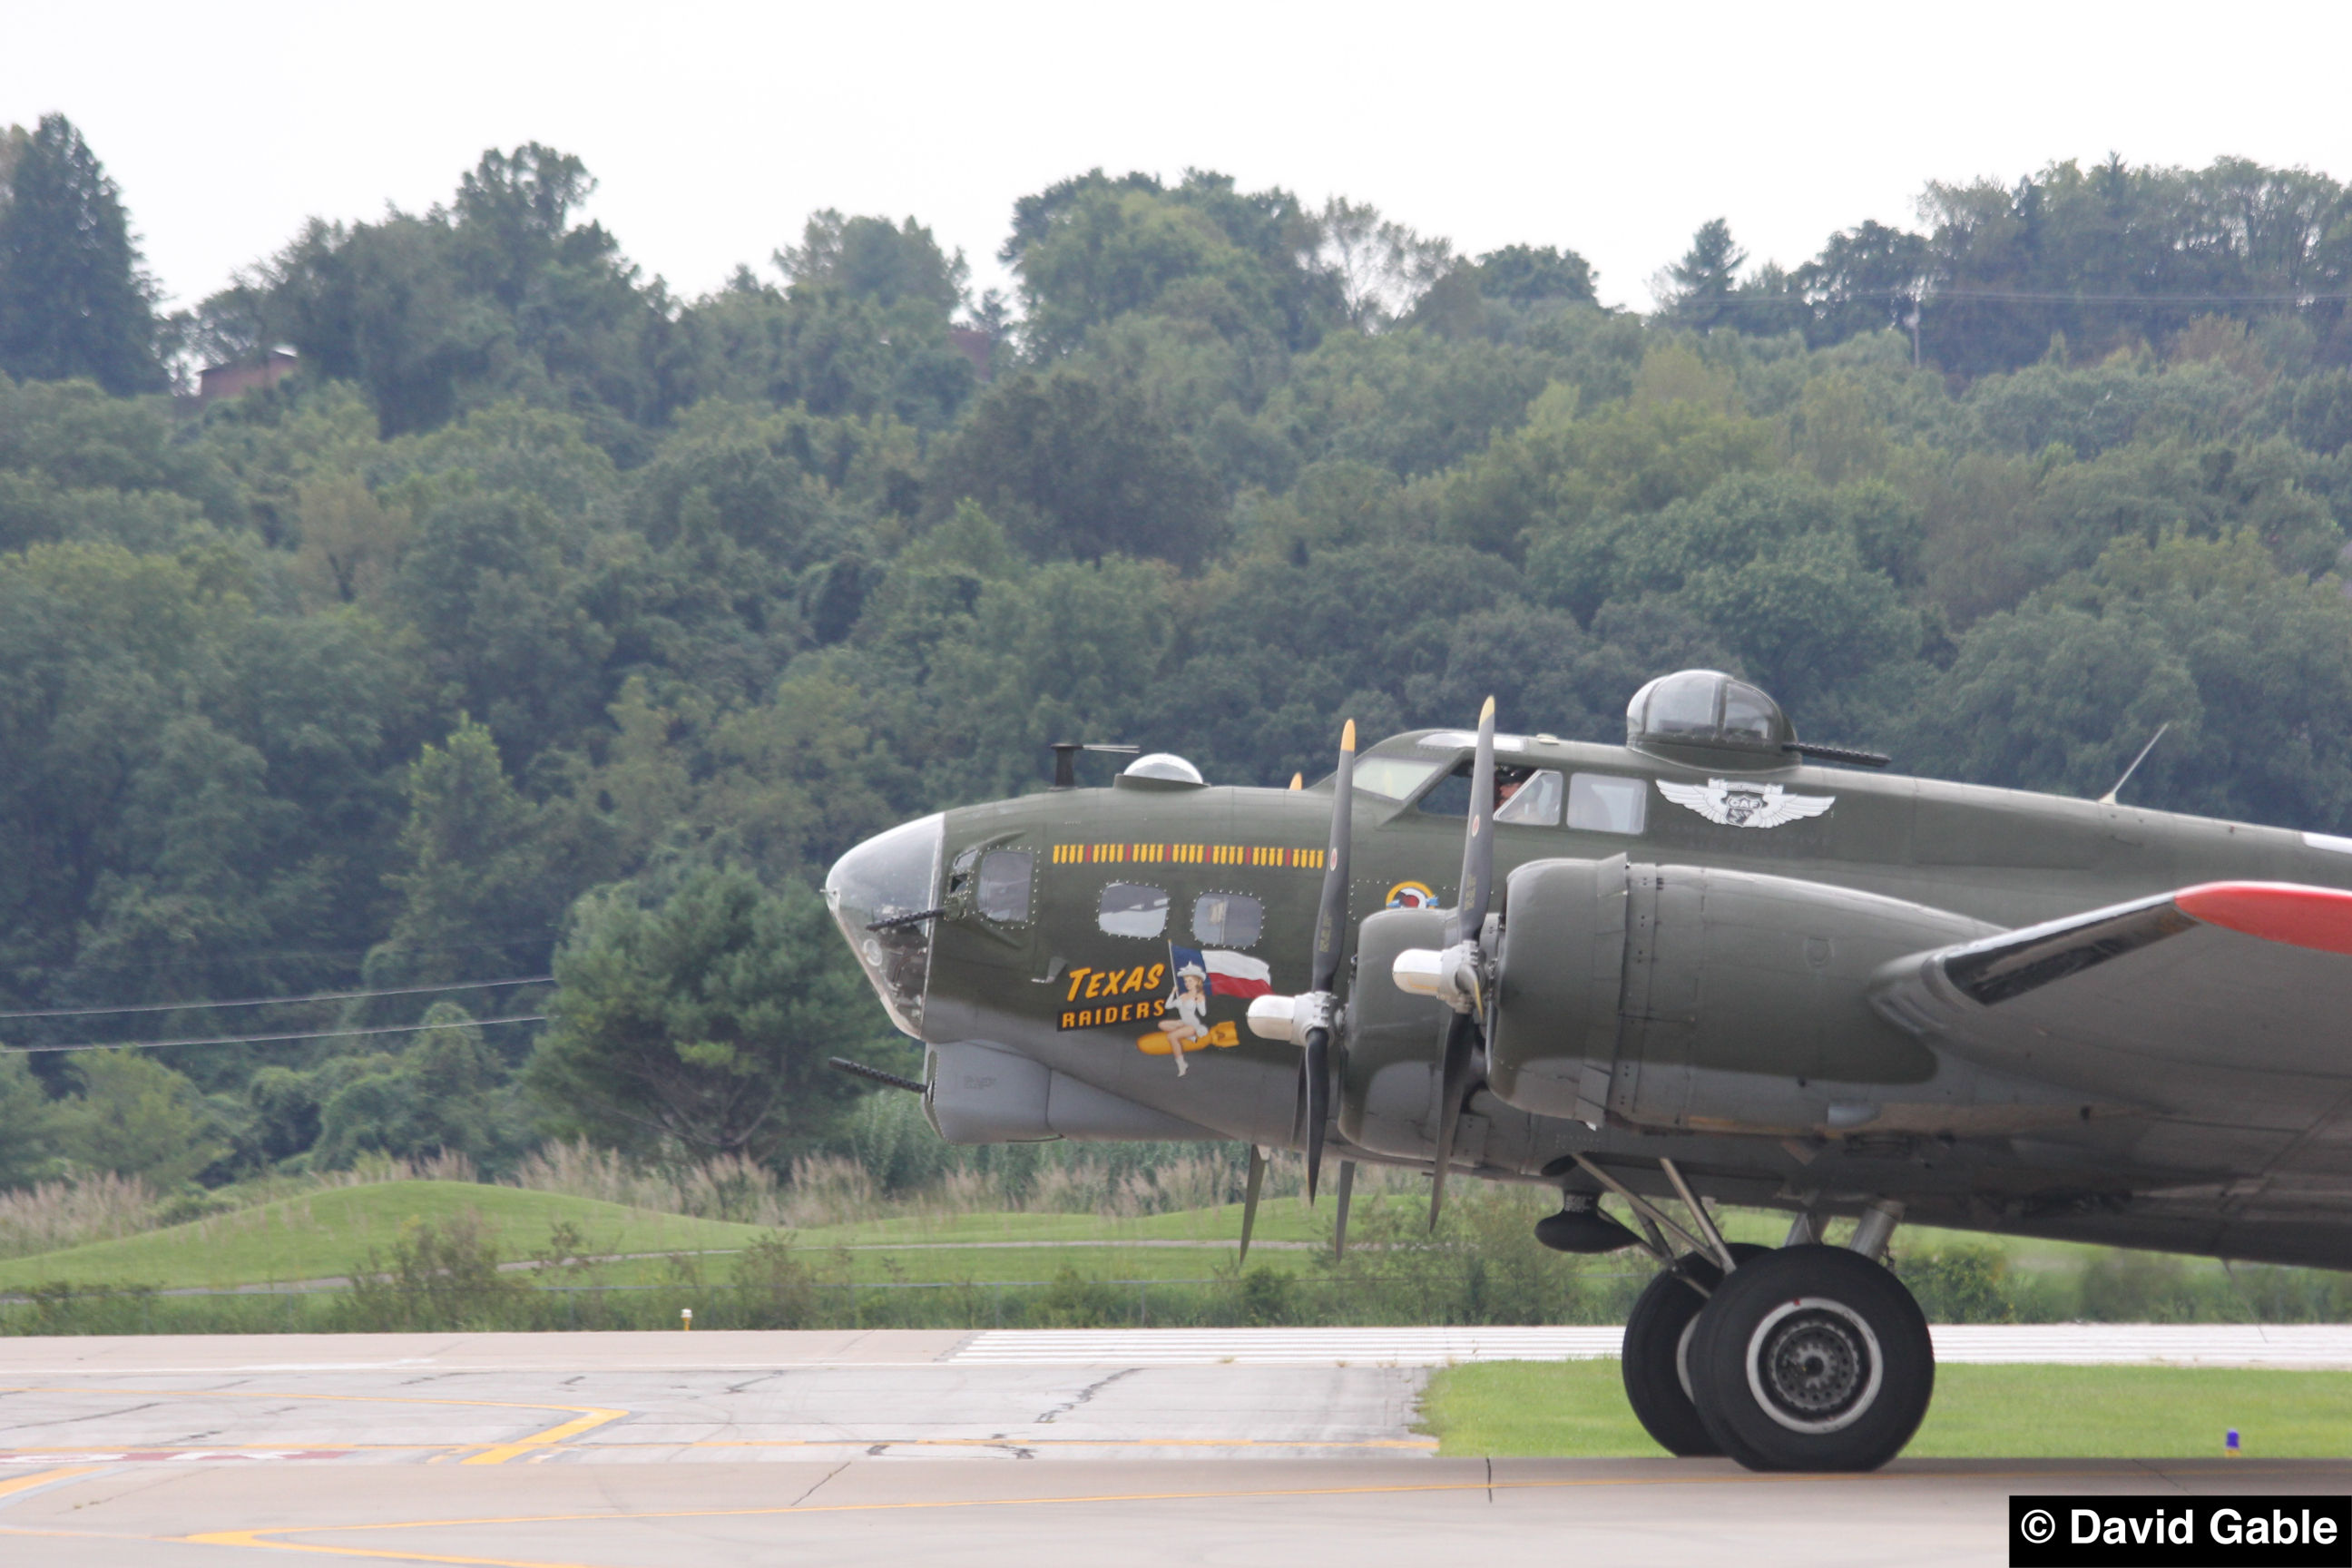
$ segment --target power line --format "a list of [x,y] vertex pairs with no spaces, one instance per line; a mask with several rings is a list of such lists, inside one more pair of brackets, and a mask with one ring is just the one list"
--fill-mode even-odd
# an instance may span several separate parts
[[172,1040],[103,1042],[0,1047],[0,1055],[47,1054],[78,1051],[155,1048],[213,1045],[268,1043],[382,1035],[548,1021],[549,1015],[529,1015],[434,1024],[420,1024],[235,1037],[203,1037]]
[[2091,293],[1943,287],[1916,282],[1817,297],[1795,291],[1774,293],[1752,292],[1738,285],[1727,294],[1699,297],[1665,305],[1666,311],[1679,307],[1730,312],[1759,306],[1776,306],[1811,311],[1891,307],[1895,304],[1931,306],[1940,301],[2126,306],[2280,305],[2298,306],[2352,301],[2352,292],[2333,291],[2279,294],[2191,294]]
[[195,1009],[218,1009],[404,995],[553,983],[551,974],[496,980],[380,989],[331,992],[286,997],[267,997],[228,1000],[0,1012],[0,1020],[26,1019],[179,1011]]
[[2305,304],[2352,300],[2352,292],[2321,292],[2285,294],[2101,294],[1970,289],[1930,289],[1922,297],[1925,303],[1939,300],[1976,300],[1996,301],[2075,304],[2109,304],[2187,305],[2208,304]]
[[[358,946],[331,949],[235,946],[225,955],[241,960],[275,959],[337,961],[361,959],[385,945],[383,939]],[[509,951],[517,947],[549,945],[558,934],[558,928],[551,926],[541,934],[488,942],[426,946],[400,946],[396,951],[402,956]],[[110,967],[156,969],[184,964],[185,959],[169,955],[144,959],[126,958],[111,961]]]

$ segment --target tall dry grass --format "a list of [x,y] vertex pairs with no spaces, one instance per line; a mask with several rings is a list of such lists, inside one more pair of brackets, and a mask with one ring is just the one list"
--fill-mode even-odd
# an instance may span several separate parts
[[163,1200],[143,1179],[98,1172],[43,1183],[31,1188],[0,1193],[0,1257],[24,1256],[137,1234],[153,1227]]
[[[1047,1145],[1019,1152],[1021,1159],[966,1159],[967,1151],[949,1151],[925,1179],[891,1188],[865,1161],[838,1154],[803,1155],[785,1174],[733,1155],[671,1168],[641,1164],[615,1152],[575,1141],[547,1143],[499,1179],[504,1185],[597,1200],[656,1213],[801,1231],[896,1217],[929,1218],[1009,1212],[1086,1214],[1123,1220],[1239,1201],[1244,1160],[1238,1147],[1159,1147],[1147,1152],[1090,1145]],[[261,1220],[262,1206],[328,1190],[410,1181],[475,1183],[484,1178],[463,1153],[444,1152],[411,1160],[369,1154],[343,1171],[266,1177],[213,1194],[160,1194],[140,1178],[87,1172],[0,1195],[0,1257],[23,1257],[194,1221],[200,1237],[232,1234]],[[1303,1163],[1295,1156],[1277,1154],[1269,1167],[1264,1193],[1268,1199],[1295,1194],[1303,1188]],[[1360,1173],[1358,1190],[1369,1194],[1414,1184],[1411,1174],[1368,1167]],[[298,1228],[312,1222],[299,1200],[278,1213],[278,1222]]]

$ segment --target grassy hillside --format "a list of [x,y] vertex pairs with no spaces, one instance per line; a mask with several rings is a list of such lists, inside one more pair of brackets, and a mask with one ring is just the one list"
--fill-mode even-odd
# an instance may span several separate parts
[[[68,1282],[79,1288],[222,1289],[337,1279],[362,1269],[413,1220],[438,1227],[470,1213],[499,1258],[513,1264],[553,1256],[612,1259],[541,1281],[580,1286],[701,1289],[732,1283],[736,1251],[777,1233],[764,1226],[690,1217],[593,1197],[452,1180],[422,1179],[310,1190],[163,1229],[0,1259],[0,1293]],[[1649,1268],[1636,1252],[1574,1261],[1541,1251],[1525,1227],[1540,1205],[1518,1196],[1465,1194],[1440,1238],[1426,1237],[1421,1193],[1360,1194],[1351,1233],[1359,1243],[1336,1280],[1328,1247],[1331,1205],[1309,1211],[1295,1194],[1266,1199],[1250,1266],[1290,1278],[1240,1312],[1250,1321],[1616,1321]],[[814,1287],[1100,1282],[1094,1295],[1054,1309],[1066,1322],[1120,1321],[1141,1303],[1110,1281],[1232,1281],[1242,1209],[1234,1203],[1140,1215],[1058,1212],[962,1212],[892,1202],[886,1212],[792,1231],[798,1268]],[[2340,1279],[2306,1271],[2237,1268],[2205,1260],[1906,1227],[1897,1238],[1898,1264],[1936,1321],[2307,1321],[2342,1317],[2347,1308]],[[1729,1211],[1722,1223],[1733,1238],[1776,1244],[1787,1227],[1780,1215]],[[898,1293],[892,1313],[954,1314],[920,1291]],[[857,1321],[883,1307],[821,1298]],[[1003,1321],[1002,1296],[988,1295],[984,1321]],[[1152,1315],[1182,1310],[1181,1289]]]
[[[468,1210],[478,1215],[504,1258],[521,1260],[547,1251],[555,1226],[569,1225],[588,1256],[732,1251],[771,1234],[765,1227],[669,1215],[584,1198],[486,1184],[424,1180],[324,1190],[137,1236],[0,1260],[0,1290],[52,1282],[190,1289],[295,1281],[345,1276],[388,1245],[409,1219],[439,1225]],[[1228,1258],[1241,1223],[1238,1205],[1127,1219],[1068,1214],[1000,1214],[909,1215],[803,1230],[794,1239],[807,1252],[850,1249],[839,1264],[862,1279],[1040,1279],[1070,1267],[1105,1278],[1198,1278]],[[1261,1211],[1257,1237],[1270,1242],[1318,1240],[1327,1219],[1293,1201],[1269,1201]],[[652,1261],[602,1269],[599,1279],[622,1284],[649,1278],[664,1265]],[[1137,1242],[1208,1243],[1196,1247],[1132,1247]]]
[[592,1253],[628,1253],[740,1247],[767,1233],[759,1227],[673,1215],[572,1196],[458,1182],[413,1181],[329,1189],[133,1237],[0,1261],[0,1289],[67,1279],[83,1285],[149,1285],[165,1288],[216,1287],[315,1279],[346,1274],[362,1264],[370,1249],[384,1250],[409,1219],[440,1225],[468,1210],[478,1213],[508,1257],[523,1257],[546,1247],[555,1225],[572,1226]]

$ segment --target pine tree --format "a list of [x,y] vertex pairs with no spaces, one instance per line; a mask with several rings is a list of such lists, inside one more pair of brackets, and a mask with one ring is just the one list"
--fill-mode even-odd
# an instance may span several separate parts
[[158,353],[153,285],[145,275],[117,188],[75,127],[62,114],[50,114],[17,146],[0,209],[0,369],[22,380],[89,377],[114,395],[165,390],[168,384]]

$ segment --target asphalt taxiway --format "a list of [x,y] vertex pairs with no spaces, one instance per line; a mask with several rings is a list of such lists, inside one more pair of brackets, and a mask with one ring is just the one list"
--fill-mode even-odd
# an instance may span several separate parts
[[[1718,1563],[1735,1548],[1746,1568],[1779,1563],[2000,1563],[2011,1492],[2352,1491],[2352,1461],[1904,1461],[1870,1477],[1757,1476],[1718,1460],[1442,1460],[1412,1424],[1429,1364],[1536,1352],[1546,1331],[1159,1331],[1056,1336],[912,1332],[199,1337],[0,1340],[0,1562],[26,1564],[283,1563],[299,1558],[564,1568],[905,1562],[912,1554],[1028,1568],[1060,1552],[1137,1563],[1428,1564],[1432,1551],[1572,1551],[1579,1563]],[[2323,1364],[2339,1347],[2309,1335],[2273,1343],[2286,1364]],[[1604,1353],[1553,1340],[1551,1353]]]

